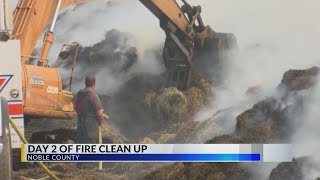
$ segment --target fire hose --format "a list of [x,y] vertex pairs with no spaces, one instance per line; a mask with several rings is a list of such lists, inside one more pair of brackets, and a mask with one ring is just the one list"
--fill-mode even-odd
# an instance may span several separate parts
[[[102,133],[101,126],[99,126],[99,144],[102,144]],[[99,170],[102,170],[102,162],[99,162]],[[103,114],[103,115],[105,119],[110,119],[108,118],[110,117],[105,114]]]
[[[20,130],[12,119],[9,116],[9,122],[12,126],[24,144],[29,144],[28,142],[23,135]],[[59,178],[47,168],[48,167],[43,164],[45,163],[39,162],[38,161],[38,165],[51,177],[56,180],[60,180],[60,178]],[[101,126],[99,126],[99,144],[102,144],[102,135]],[[99,169],[102,170],[102,162],[99,162]],[[104,113],[104,118],[109,119],[109,117],[105,114]]]
[[[20,130],[12,119],[9,116],[9,121],[12,126],[17,133],[20,138],[24,144],[29,144],[28,142],[23,135]],[[60,178],[59,178],[48,169],[44,164],[45,163],[39,162],[38,161],[38,165],[52,178],[56,180],[60,180]]]

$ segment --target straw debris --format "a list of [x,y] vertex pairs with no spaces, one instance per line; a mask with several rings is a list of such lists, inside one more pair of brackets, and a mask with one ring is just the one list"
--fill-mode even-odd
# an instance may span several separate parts
[[188,108],[188,103],[187,99],[183,93],[176,88],[172,87],[168,88],[166,88],[162,89],[160,94],[157,98],[157,103],[156,108],[158,116],[163,122],[164,120],[164,124],[175,122],[179,122],[182,118],[187,112]]

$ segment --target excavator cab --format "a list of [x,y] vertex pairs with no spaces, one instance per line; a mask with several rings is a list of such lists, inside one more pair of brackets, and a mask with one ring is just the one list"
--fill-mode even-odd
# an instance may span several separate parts
[[[65,62],[68,61],[67,63],[70,64],[70,63],[72,64],[71,67],[70,72],[65,72],[65,74],[70,74],[70,76],[66,75],[65,77],[67,78],[62,84],[62,89],[71,92],[72,90],[72,84],[73,74],[76,63],[79,50],[79,44],[75,42],[74,43],[68,44],[64,44],[62,47],[57,59],[56,60],[51,66],[53,68],[58,68],[60,64]],[[69,82],[66,82],[67,81]]]
[[[21,45],[20,51],[21,55],[22,86],[23,90],[23,114],[28,117],[41,118],[66,119],[74,119],[76,114],[74,108],[73,95],[71,91],[72,77],[73,70],[76,62],[78,51],[78,43],[67,44],[63,46],[60,53],[57,61],[51,65],[49,65],[48,55],[54,40],[54,29],[57,19],[60,10],[73,5],[90,1],[88,0],[57,0],[53,1],[33,0],[19,0],[13,16],[13,29],[10,38],[12,40],[19,40]],[[64,70],[60,72],[56,65],[64,59],[72,58],[64,50],[67,48],[73,48],[75,49],[72,60],[72,65],[70,71],[67,72]],[[38,56],[32,56],[36,44],[40,35],[47,29],[44,35],[41,50]],[[66,77],[65,74],[70,74],[70,78],[66,84],[62,79],[61,72],[65,81]]]
[[[72,76],[76,62],[79,47],[78,43],[74,43],[70,44],[65,44],[62,48],[56,61],[49,67],[45,66],[26,65],[22,66],[25,77],[23,82],[23,86],[25,94],[24,99],[24,111],[26,116],[33,117],[62,118],[60,119],[73,119],[75,115],[73,97],[71,90]],[[58,68],[55,67],[62,61],[70,60],[72,58],[72,64],[70,72],[64,72],[70,74],[69,81],[67,85],[63,82]],[[67,48],[74,48],[74,55],[70,55],[69,51],[65,51]],[[41,61],[41,57],[33,57],[33,61]],[[32,62],[38,64],[38,62]]]

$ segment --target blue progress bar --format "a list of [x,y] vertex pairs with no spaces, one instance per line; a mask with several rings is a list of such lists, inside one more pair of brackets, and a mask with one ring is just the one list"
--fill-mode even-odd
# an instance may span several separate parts
[[[118,161],[150,161],[178,162],[235,162],[241,162],[260,161],[260,154],[44,154],[47,156],[47,161],[107,161],[111,162]],[[57,155],[66,157],[74,155],[79,157],[77,159],[63,158],[61,160],[57,160]],[[28,157],[30,154],[27,155],[27,160],[31,160]],[[32,154],[35,155],[41,155],[39,154]]]

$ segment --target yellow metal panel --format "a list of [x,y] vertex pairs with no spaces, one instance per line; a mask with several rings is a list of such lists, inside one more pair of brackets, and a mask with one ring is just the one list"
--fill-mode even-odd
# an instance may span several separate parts
[[43,109],[57,110],[58,108],[58,95],[59,91],[58,86],[59,88],[58,80],[57,69],[38,66],[26,65],[25,67],[27,76],[25,77],[26,85],[26,97],[25,106],[27,107],[31,107],[45,110]]
[[177,4],[176,0],[152,0],[155,5],[159,7],[161,11],[175,23],[178,27],[184,31],[185,31],[189,22],[181,10],[179,5]]
[[181,10],[180,6],[179,5],[176,1],[177,0],[140,0],[153,14],[161,20],[162,18],[166,18],[171,20],[175,25],[191,39],[192,39],[192,33],[187,33],[186,29],[189,22],[187,18]]
[[25,116],[26,115],[37,117],[42,117],[68,119],[74,118],[75,116],[73,97],[72,93],[68,91],[62,90],[60,74],[56,68],[40,67],[42,66],[25,65],[23,69],[25,76],[24,75],[25,89],[24,112]]

